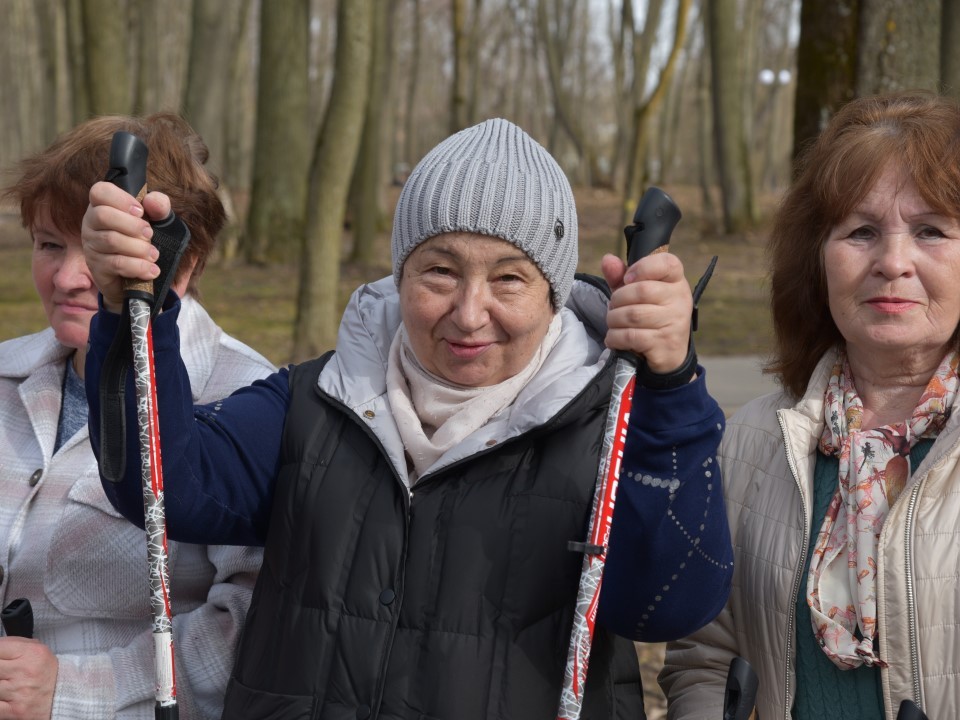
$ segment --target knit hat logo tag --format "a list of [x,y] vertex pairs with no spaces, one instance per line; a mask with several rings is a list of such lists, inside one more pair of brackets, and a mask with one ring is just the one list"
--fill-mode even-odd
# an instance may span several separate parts
[[556,219],[554,227],[554,234],[557,241],[561,240],[564,236],[564,227],[563,223],[560,219]]

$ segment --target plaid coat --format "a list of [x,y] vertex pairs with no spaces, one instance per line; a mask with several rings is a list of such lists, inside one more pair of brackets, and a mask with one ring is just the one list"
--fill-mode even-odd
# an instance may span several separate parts
[[[24,596],[32,601],[36,636],[58,656],[59,668],[53,708],[54,720],[153,719],[154,670],[144,532],[124,520],[105,499],[85,426],[53,453],[59,416],[65,362],[71,350],[60,345],[50,330],[0,343],[0,604]],[[182,718],[218,718],[237,643],[262,553],[251,548],[171,544],[170,552],[178,692]],[[195,402],[209,402],[274,370],[266,359],[224,333],[194,299],[186,298],[180,315],[179,327]]]

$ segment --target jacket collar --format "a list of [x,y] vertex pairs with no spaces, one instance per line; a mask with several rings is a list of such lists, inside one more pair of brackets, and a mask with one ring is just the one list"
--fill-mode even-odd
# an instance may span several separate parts
[[[441,458],[434,468],[445,466],[537,427],[556,415],[584,390],[606,365],[610,355],[603,345],[608,295],[600,284],[578,280],[563,311],[563,325],[560,338],[544,365],[510,407]],[[401,477],[406,474],[403,447],[386,398],[386,369],[390,345],[400,324],[399,296],[393,277],[389,276],[376,282],[362,286],[355,291],[342,317],[335,354],[323,369],[318,380],[320,390],[347,407],[376,434]]]
[[[352,407],[369,401],[384,394],[386,389],[385,372],[391,343],[401,322],[398,293],[392,275],[361,287],[353,293],[341,319],[334,358],[326,366],[321,376],[320,387],[334,398]],[[596,365],[604,350],[603,339],[606,332],[605,316],[607,307],[607,297],[599,286],[580,281],[575,283],[564,312],[564,325],[558,345],[547,364],[552,368],[554,356],[564,359],[568,366]],[[546,366],[541,375],[550,370]]]
[[188,294],[179,300],[181,305],[177,321],[180,340],[181,355],[188,373],[195,401],[198,399],[200,391],[206,386],[214,369],[220,344],[219,340],[223,333],[199,302]]
[[0,378],[23,379],[30,376],[40,368],[52,364],[56,365],[62,363],[74,350],[57,342],[52,328],[48,327],[40,332],[8,340],[0,344]]
[[[218,339],[223,333],[199,303],[189,295],[181,299],[181,306],[177,322],[181,339],[182,353],[193,387],[204,387],[213,371],[217,358]],[[0,342],[0,378],[20,380],[33,376],[46,366],[54,366],[60,374],[60,366],[73,351],[56,340],[53,329],[48,327],[39,332]],[[197,338],[205,338],[207,342],[198,342]]]

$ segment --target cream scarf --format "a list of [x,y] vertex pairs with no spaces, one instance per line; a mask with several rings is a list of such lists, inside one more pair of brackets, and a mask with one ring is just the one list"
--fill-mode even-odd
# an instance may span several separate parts
[[937,436],[947,420],[958,389],[958,354],[953,351],[946,355],[926,387],[912,416],[904,422],[861,431],[863,409],[846,356],[841,355],[831,373],[825,396],[825,427],[819,443],[822,453],[839,456],[839,486],[830,504],[815,543],[808,577],[807,596],[814,633],[827,656],[842,670],[862,665],[883,667],[887,664],[876,655],[875,648],[877,603],[877,563],[879,536],[887,513],[906,486],[910,476],[909,452],[920,438]]
[[494,416],[512,404],[529,380],[537,374],[560,336],[561,316],[557,312],[548,327],[545,337],[526,367],[514,376],[496,385],[481,387],[468,387],[450,384],[423,368],[410,346],[404,325],[400,325],[390,347],[386,376],[387,395],[404,447],[413,465],[410,480],[412,484],[446,452],[484,425]]

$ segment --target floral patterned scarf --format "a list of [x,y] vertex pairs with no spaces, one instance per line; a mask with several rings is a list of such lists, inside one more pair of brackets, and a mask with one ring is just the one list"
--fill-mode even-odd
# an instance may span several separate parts
[[926,387],[912,416],[904,422],[863,431],[861,427],[863,409],[846,356],[841,355],[831,373],[825,396],[825,427],[820,440],[820,450],[827,455],[839,455],[839,487],[831,502],[815,543],[807,584],[807,600],[810,607],[814,634],[827,656],[842,670],[868,665],[886,667],[875,651],[878,541],[885,517],[905,487],[910,476],[909,452],[920,438],[937,436],[945,424],[958,389],[958,353],[952,350],[943,360]]

